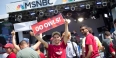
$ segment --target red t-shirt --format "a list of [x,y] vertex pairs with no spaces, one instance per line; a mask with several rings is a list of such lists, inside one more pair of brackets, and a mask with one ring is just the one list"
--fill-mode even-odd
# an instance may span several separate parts
[[[109,48],[110,49],[110,53],[115,52],[116,51],[113,47],[113,43],[110,43]],[[114,58],[113,54],[112,57],[113,58]]]
[[86,37],[85,44],[85,48],[86,52],[85,55],[87,56],[89,49],[88,45],[92,45],[93,49],[93,51],[90,57],[90,58],[94,58],[98,56],[99,56],[98,47],[93,35],[92,34],[88,34]]
[[7,56],[7,58],[16,58],[16,54],[12,52],[12,53]]
[[39,55],[40,55],[40,58],[45,58],[45,56],[41,51]]
[[48,49],[48,58],[66,58],[66,47],[67,45],[63,42],[65,41],[61,42],[61,44],[56,46],[57,45],[50,45],[52,44],[49,45],[47,51]]

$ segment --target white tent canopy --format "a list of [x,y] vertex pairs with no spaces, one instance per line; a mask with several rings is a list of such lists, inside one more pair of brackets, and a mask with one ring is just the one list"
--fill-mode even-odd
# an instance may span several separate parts
[[7,19],[9,16],[9,14],[2,14],[4,15],[0,15],[0,19]]

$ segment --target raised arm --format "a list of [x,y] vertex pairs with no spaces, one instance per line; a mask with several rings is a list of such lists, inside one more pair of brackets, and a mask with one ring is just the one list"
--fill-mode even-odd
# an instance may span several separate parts
[[11,32],[12,36],[12,42],[15,48],[19,51],[20,49],[18,45],[16,44],[16,40],[15,31],[13,31]]
[[[39,36],[35,36],[35,38],[41,42],[43,44],[44,44],[45,47],[48,48],[48,43],[42,39],[42,34],[39,34]],[[34,33],[32,32],[29,33],[32,35],[34,35]]]
[[41,42],[39,41],[34,45],[31,47],[35,50],[40,46]]
[[[40,46],[41,42],[39,41],[34,45],[31,47],[35,50]],[[31,34],[29,34],[32,36],[35,36]]]
[[65,20],[65,28],[64,37],[64,41],[66,45],[68,40],[69,39],[69,35],[70,33],[68,29],[68,20]]

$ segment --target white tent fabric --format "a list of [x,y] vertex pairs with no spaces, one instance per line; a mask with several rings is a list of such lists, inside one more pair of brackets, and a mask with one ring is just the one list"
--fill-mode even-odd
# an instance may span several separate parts
[[9,14],[2,14],[4,15],[0,15],[0,19],[7,19],[9,16]]

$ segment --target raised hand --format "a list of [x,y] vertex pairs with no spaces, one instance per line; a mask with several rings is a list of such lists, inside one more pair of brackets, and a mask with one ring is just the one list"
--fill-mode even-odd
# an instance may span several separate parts
[[16,35],[15,34],[15,31],[14,30],[11,32],[12,36]]
[[41,32],[38,36],[41,38],[42,38],[42,34]]
[[65,23],[67,25],[70,23],[68,18],[67,20],[66,18]]
[[37,35],[33,35],[35,34],[31,31],[30,30],[30,35],[33,36],[42,38],[42,34]]
[[15,48],[19,51],[20,49],[18,45],[16,44],[16,40],[15,31],[14,30],[11,32],[12,36],[12,42]]
[[31,30],[30,32],[30,35],[33,36],[34,36],[34,34]]
[[34,37],[43,44],[44,44],[45,47],[48,48],[48,43],[42,39],[42,33],[37,35],[34,35],[34,34],[31,30],[30,33],[32,36],[36,36]]

